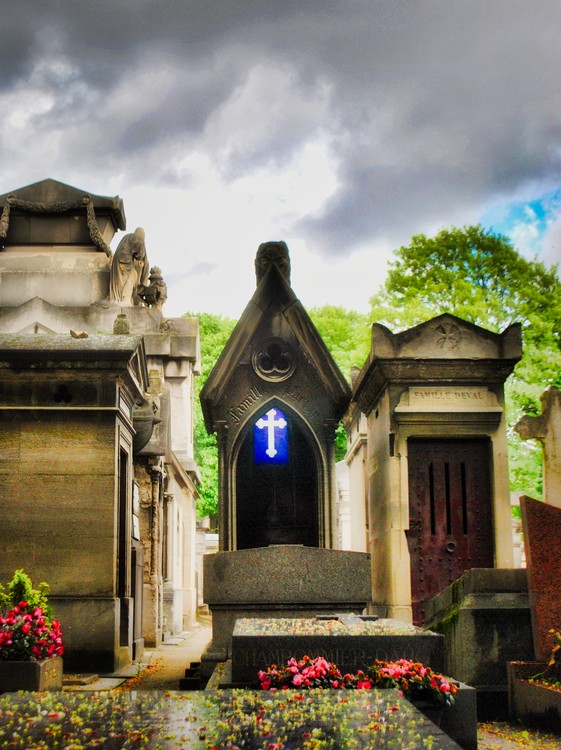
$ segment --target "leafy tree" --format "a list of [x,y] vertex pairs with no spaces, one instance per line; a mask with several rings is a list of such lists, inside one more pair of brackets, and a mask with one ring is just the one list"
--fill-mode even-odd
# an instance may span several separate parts
[[[308,310],[309,315],[342,373],[349,380],[352,366],[362,366],[368,355],[370,348],[370,326],[367,315],[339,306],[325,305],[318,307],[314,307]],[[347,453],[347,436],[343,426],[340,422],[336,431],[335,456],[336,461],[342,460]]]
[[367,315],[339,306],[325,305],[320,307],[313,307],[308,310],[309,315],[342,373],[349,380],[352,366],[362,366],[368,355],[370,347],[370,324]]
[[561,385],[561,283],[554,267],[547,269],[540,261],[523,259],[506,236],[493,233],[479,225],[442,230],[433,238],[421,234],[414,236],[408,246],[402,246],[396,253],[385,282],[371,300],[371,320],[382,323],[394,330],[410,327],[445,311],[490,330],[499,331],[516,321],[522,324],[524,353],[506,387],[508,429],[512,489],[539,496],[541,492],[541,451],[530,442],[520,440],[511,427],[523,413],[539,413],[539,396],[548,384]]
[[200,392],[208,376],[232,332],[236,323],[234,319],[215,314],[204,313],[185,313],[189,317],[197,317],[199,321],[199,327],[201,354],[201,376],[195,379],[194,398],[194,452],[196,461],[202,476],[202,481],[197,502],[197,514],[199,518],[216,515],[218,500],[217,453],[217,443],[215,434],[208,434],[205,427],[200,400]]

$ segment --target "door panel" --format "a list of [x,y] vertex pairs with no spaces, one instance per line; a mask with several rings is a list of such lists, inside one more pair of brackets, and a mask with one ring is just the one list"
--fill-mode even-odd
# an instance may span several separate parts
[[493,521],[490,470],[490,443],[485,439],[445,440],[423,439],[410,439],[408,443],[410,527],[407,536],[411,560],[411,576],[413,617],[416,624],[423,623],[425,615],[424,604],[467,570],[479,567],[494,567]]

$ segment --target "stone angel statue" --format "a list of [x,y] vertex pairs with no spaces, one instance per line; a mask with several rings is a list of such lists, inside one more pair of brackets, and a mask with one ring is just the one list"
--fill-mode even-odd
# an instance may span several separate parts
[[125,235],[120,242],[112,259],[110,275],[110,287],[109,296],[110,302],[127,306],[135,306],[141,304],[139,294],[149,283],[149,265],[146,252],[144,229],[138,227],[133,233]]

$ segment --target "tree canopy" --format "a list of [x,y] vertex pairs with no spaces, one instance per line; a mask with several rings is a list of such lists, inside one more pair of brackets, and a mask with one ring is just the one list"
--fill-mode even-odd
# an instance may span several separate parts
[[218,497],[217,448],[216,435],[206,433],[200,400],[200,392],[206,380],[231,334],[236,323],[234,319],[215,314],[203,313],[185,313],[190,317],[197,317],[199,321],[199,327],[201,358],[201,375],[195,379],[194,398],[194,457],[201,473],[202,481],[197,502],[197,514],[199,518],[216,515],[217,509]]

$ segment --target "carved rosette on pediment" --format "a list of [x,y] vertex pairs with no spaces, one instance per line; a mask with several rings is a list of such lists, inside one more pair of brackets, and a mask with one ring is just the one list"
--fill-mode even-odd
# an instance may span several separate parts
[[286,341],[277,337],[273,337],[261,342],[254,347],[251,360],[253,369],[258,376],[264,380],[271,382],[281,382],[291,377],[296,368],[296,357],[292,346]]
[[446,323],[444,324],[439,324],[435,329],[435,342],[438,348],[446,350],[456,349],[462,340],[462,331],[456,323]]

